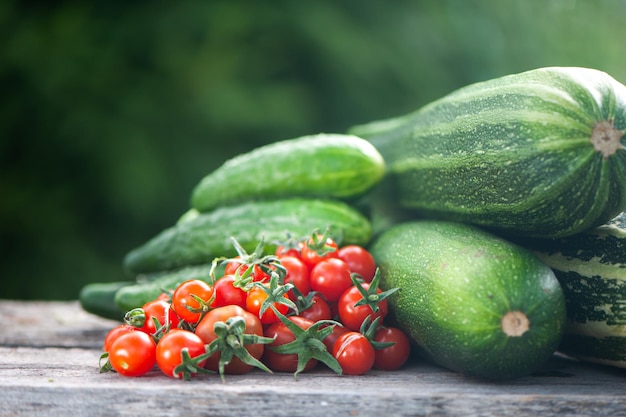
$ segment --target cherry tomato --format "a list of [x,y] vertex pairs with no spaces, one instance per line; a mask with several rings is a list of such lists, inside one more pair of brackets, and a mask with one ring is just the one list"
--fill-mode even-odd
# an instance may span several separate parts
[[169,322],[169,328],[176,328],[181,320],[172,308],[171,304],[163,299],[158,298],[145,304],[144,304],[142,308],[145,314],[145,323],[139,330],[143,331],[149,334],[154,334],[157,330],[153,318],[157,319],[161,326],[164,326],[167,319]]
[[[301,259],[310,267],[312,267],[323,260],[336,257],[337,253],[338,245],[332,238],[328,237],[322,244],[318,245],[314,242],[313,238],[310,238],[303,243],[300,255]],[[321,254],[320,252],[321,248],[317,246],[324,246],[323,250],[325,253]],[[322,235],[317,235],[317,239],[323,239]]]
[[338,325],[334,325],[332,332],[322,341],[326,346],[328,352],[332,353],[333,351],[334,345],[338,338],[344,334],[350,331],[346,328],[342,326]]
[[331,309],[329,305],[322,296],[316,293],[312,297],[310,306],[307,308],[298,312],[298,316],[306,318],[314,322],[322,320],[330,320],[332,317]]
[[[230,305],[216,308],[208,312],[200,321],[195,329],[195,333],[202,339],[205,344],[209,344],[217,338],[214,327],[217,322],[221,322],[225,323],[230,317],[242,317],[245,321],[245,333],[263,336],[263,326],[259,318],[253,314],[236,305]],[[254,368],[254,366],[244,363],[238,357],[233,357],[231,361],[225,367],[225,373],[230,374],[242,374],[248,372]],[[265,345],[258,343],[245,344],[245,348],[253,358],[259,359],[263,354]],[[219,371],[219,361],[221,356],[221,352],[217,352],[208,359],[204,367],[214,371]]]
[[[369,315],[372,321],[381,316],[381,321],[388,313],[388,304],[386,299],[382,299],[375,304],[378,306],[378,311],[374,312],[372,308],[368,304],[356,306],[354,305],[364,298],[357,287],[353,285],[342,294],[338,301],[338,312],[340,320],[348,329],[355,331],[359,331],[362,323]],[[370,287],[369,283],[361,283],[362,287],[366,290]],[[381,293],[380,288],[375,291]]]
[[238,256],[231,260],[225,265],[224,274],[225,275],[234,275],[238,272],[240,276],[247,270],[248,266],[242,263],[236,261],[236,259],[240,259],[240,257]]
[[[196,324],[203,314],[208,309],[213,293],[213,289],[207,282],[197,279],[190,279],[180,284],[174,291],[172,298],[172,307],[179,317],[189,323]],[[197,296],[201,300],[201,302],[196,299]]]
[[[156,362],[160,370],[166,375],[173,378],[181,378],[195,375],[195,372],[191,372],[186,376],[181,372],[175,370],[181,364],[183,359],[182,354],[183,349],[187,349],[190,358],[195,358],[205,353],[205,344],[201,338],[196,334],[190,331],[182,329],[173,329],[161,338],[156,347]],[[197,363],[197,367],[203,367],[206,361],[204,360]]]
[[229,275],[225,275],[217,280],[214,285],[214,300],[211,306],[212,308],[230,305],[239,305],[245,309],[247,293],[242,289],[234,286],[236,278],[233,274]]
[[[246,301],[246,310],[260,318],[262,324],[271,324],[279,321],[278,317],[272,308],[266,309],[261,315],[261,309],[263,304],[268,297],[268,294],[260,286],[256,286],[248,291]],[[289,307],[284,304],[274,302],[273,305],[281,314],[287,314]],[[289,299],[288,294],[284,293],[284,298]]]
[[126,333],[133,331],[138,330],[138,328],[134,326],[126,324],[121,324],[109,330],[104,339],[103,346],[103,352],[109,352],[112,344],[118,337]]
[[345,262],[353,273],[357,274],[362,278],[364,282],[371,282],[376,272],[376,263],[371,253],[364,248],[358,245],[347,245],[338,249],[337,257]]
[[[265,282],[269,281],[271,277],[270,273],[265,271],[259,264],[255,264],[253,268],[253,281],[260,282]],[[271,265],[265,265],[263,266],[272,270],[275,270],[275,267]]]
[[[309,268],[300,258],[291,256],[281,256],[279,259],[281,263],[287,271],[284,282],[286,284],[290,283],[296,287],[301,294],[306,295],[310,292],[310,272]],[[293,291],[289,291],[288,294],[290,299],[294,301],[297,298]]]
[[311,290],[318,292],[325,297],[328,302],[333,302],[338,300],[343,292],[352,286],[351,272],[347,264],[343,261],[337,258],[329,258],[319,262],[313,267],[310,274],[310,282]]
[[301,251],[303,244],[302,242],[298,242],[293,245],[278,245],[275,251],[275,255],[279,257],[286,256],[290,256],[300,258],[301,254]]
[[[224,275],[234,275],[238,274],[240,276],[246,272],[249,267],[249,265],[242,263],[236,261],[242,257],[238,256],[226,264],[224,271]],[[254,264],[251,276],[253,281],[257,281],[262,282],[269,281],[270,278],[270,274],[264,271],[262,267],[258,264]]]
[[131,331],[117,337],[112,343],[108,351],[108,359],[113,369],[120,374],[129,377],[141,376],[153,369],[156,361],[156,345],[151,336],[142,331]]
[[[294,341],[295,337],[292,331],[282,322],[278,322],[270,325],[265,329],[265,337],[276,338],[273,342],[268,345],[263,354],[263,361],[271,370],[282,372],[296,372],[298,365],[298,354],[283,354],[272,351],[271,347],[283,345]],[[315,322],[305,318],[291,315],[288,319],[304,330],[308,329]],[[310,359],[306,364],[303,371],[307,371],[313,369],[317,364],[317,359]]]
[[333,347],[333,355],[340,365],[345,375],[361,375],[369,371],[373,366],[375,358],[375,352],[372,345],[365,335],[358,332],[350,331],[338,337]]
[[400,329],[393,327],[380,326],[375,333],[374,342],[392,342],[395,344],[381,349],[375,350],[375,359],[373,367],[380,370],[387,370],[389,371],[398,369],[406,363],[410,355],[411,350],[408,336]]

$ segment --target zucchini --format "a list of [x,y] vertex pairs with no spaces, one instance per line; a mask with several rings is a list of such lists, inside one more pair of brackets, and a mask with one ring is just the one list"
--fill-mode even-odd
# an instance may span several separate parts
[[265,200],[292,197],[308,197],[342,199],[351,199],[364,194],[383,178],[385,167],[382,157],[375,147],[367,141],[352,135],[332,134],[318,134],[281,141],[257,148],[228,160],[221,166],[206,176],[197,184],[192,193],[191,203],[192,207],[202,212],[211,210],[220,206],[236,204],[251,200]]
[[119,308],[114,301],[116,293],[120,289],[134,284],[134,281],[115,281],[111,282],[89,283],[82,287],[79,293],[78,299],[81,306],[84,310],[90,313],[104,318],[121,321],[123,320],[126,310]]
[[424,357],[444,367],[470,376],[492,380],[503,380],[524,376],[535,372],[551,358],[561,340],[566,316],[565,304],[561,288],[552,270],[529,251],[472,225],[434,220],[422,220],[397,224],[384,231],[374,242],[370,249],[379,267],[381,289],[400,288],[388,299],[390,320],[405,330]]
[[183,267],[179,269],[151,274],[146,276],[142,275],[138,277],[138,281],[132,285],[124,286],[117,291],[113,299],[113,306],[126,312],[134,308],[142,307],[146,302],[156,299],[161,293],[172,291],[181,283],[190,279],[199,279],[212,284],[213,280],[211,273],[212,264],[206,264]]
[[587,232],[560,239],[538,240],[525,240],[522,244],[535,252],[537,256],[553,269],[563,288],[567,310],[567,322],[564,339],[559,348],[561,352],[585,361],[626,368],[626,213],[622,213],[606,224]]
[[379,146],[397,186],[397,203],[420,216],[475,224],[512,236],[558,237],[572,235],[599,226],[626,209],[626,157],[624,131],[626,127],[626,87],[607,74],[594,69],[570,67],[550,67],[506,76],[466,86],[407,115],[382,122],[353,127],[350,132],[357,133]]
[[124,267],[131,275],[175,269],[189,265],[209,263],[216,257],[225,256],[229,257],[237,254],[232,240],[233,236],[247,252],[252,252],[262,240],[268,252],[275,250],[277,240],[285,240],[289,232],[294,236],[307,236],[317,229],[321,231],[328,229],[332,237],[345,244],[351,243],[365,245],[369,242],[372,234],[372,227],[368,218],[347,203],[330,200],[293,198],[280,200],[248,202],[233,206],[220,207],[212,211],[199,214],[164,230],[142,245],[130,251],[124,258]]

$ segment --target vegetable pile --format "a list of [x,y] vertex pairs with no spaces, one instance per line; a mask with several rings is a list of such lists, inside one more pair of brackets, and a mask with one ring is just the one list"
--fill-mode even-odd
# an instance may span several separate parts
[[361,375],[373,368],[381,370],[396,370],[408,360],[410,353],[409,339],[403,331],[383,322],[388,312],[387,297],[398,289],[383,291],[378,287],[379,276],[375,261],[368,250],[358,245],[340,245],[327,234],[316,231],[302,239],[289,239],[278,245],[273,254],[262,255],[264,246],[261,241],[255,251],[249,254],[234,240],[237,256],[230,258],[214,258],[210,280],[188,279],[140,307],[128,310],[123,323],[111,329],[104,340],[101,370],[132,377],[146,374],[156,367],[169,377],[188,380],[199,374],[218,373],[224,379],[225,374],[242,374],[257,368],[269,372],[291,372],[295,375],[312,370],[322,363],[337,374]]
[[411,350],[439,365],[467,375],[495,380],[523,377],[537,370],[557,349],[582,359],[626,368],[626,320],[622,311],[626,298],[625,221],[610,222],[626,210],[626,87],[605,73],[588,68],[556,67],[532,70],[466,86],[407,115],[352,127],[346,134],[319,134],[281,141],[232,158],[200,180],[192,192],[189,209],[175,224],[129,252],[122,263],[130,281],[87,285],[79,298],[85,310],[107,317],[124,318],[126,323],[111,331],[105,342],[102,369],[137,376],[158,367],[169,376],[186,379],[203,372],[240,373],[257,368],[299,374],[321,364],[340,374],[363,374],[372,368],[397,370],[407,359]]

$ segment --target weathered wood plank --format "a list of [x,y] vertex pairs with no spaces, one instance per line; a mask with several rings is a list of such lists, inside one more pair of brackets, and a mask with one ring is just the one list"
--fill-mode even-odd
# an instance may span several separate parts
[[0,316],[10,323],[10,327],[0,334],[0,346],[28,346],[35,347],[58,346],[94,348],[99,349],[102,345],[103,339],[107,331],[118,323],[95,316],[82,310],[78,302],[24,302],[9,300],[0,300]]
[[169,379],[156,370],[141,378],[126,378],[113,373],[99,374],[98,365],[102,337],[114,323],[83,313],[77,303],[17,303],[0,301],[0,312],[18,321],[0,334],[0,416],[8,416],[136,416],[148,412],[153,416],[318,416],[424,416],[428,415],[499,416],[505,415],[526,416],[626,416],[626,370],[583,364],[556,357],[542,373],[503,383],[478,381],[419,361],[413,361],[404,370],[393,372],[374,371],[359,377],[339,376],[323,368],[308,374],[301,374],[296,381],[291,374],[266,374],[258,370],[242,376],[227,375],[224,383],[215,375],[202,375],[188,382]]
[[418,361],[399,372],[374,372],[358,377],[339,376],[325,369],[302,375],[295,381],[291,374],[268,375],[260,371],[240,376],[228,375],[224,383],[215,375],[202,375],[188,382],[170,379],[156,371],[139,378],[126,378],[113,373],[100,374],[97,367],[99,351],[92,349],[64,348],[14,348],[0,348],[0,404],[19,415],[40,415],[44,408],[46,416],[66,416],[70,413],[93,416],[110,415],[131,416],[149,410],[152,416],[185,415],[199,413],[203,415],[239,416],[251,414],[279,416],[310,415],[344,416],[349,415],[380,415],[388,412],[394,415],[473,415],[494,416],[513,413],[518,416],[535,414],[576,416],[580,415],[615,416],[626,415],[625,375],[620,371],[583,365],[560,359],[554,359],[549,372],[542,376],[533,376],[505,383],[490,383],[473,380]]
[[14,414],[5,415],[38,416],[44,411],[47,416],[87,415],[94,416],[134,416],[149,410],[152,416],[191,415],[240,416],[244,415],[301,416],[325,415],[330,416],[358,415],[363,416],[387,414],[396,415],[477,415],[486,416],[513,415],[626,416],[626,399],[624,375],[618,371],[578,364],[558,359],[552,363],[551,372],[543,376],[533,376],[506,383],[489,383],[473,380],[420,362],[412,363],[404,370],[390,373],[374,372],[358,377],[339,376],[325,369],[302,375],[295,381],[291,374],[268,375],[260,371],[240,376],[228,375],[224,383],[215,375],[204,375],[187,382],[169,379],[156,370],[141,378],[126,378],[113,373],[99,374],[97,365],[99,352],[95,350],[71,348],[18,348],[0,348],[0,403]]

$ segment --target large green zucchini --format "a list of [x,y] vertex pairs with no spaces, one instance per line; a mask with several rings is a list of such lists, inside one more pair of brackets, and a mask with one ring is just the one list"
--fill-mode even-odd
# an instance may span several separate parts
[[447,368],[477,377],[500,380],[524,376],[538,370],[554,353],[561,339],[566,316],[563,293],[553,271],[529,251],[470,225],[443,221],[426,220],[401,223],[391,227],[374,240],[371,251],[379,266],[381,277],[380,285],[382,289],[399,288],[389,299],[391,316],[410,336],[424,356]]
[[547,237],[567,236],[599,226],[626,209],[626,157],[624,131],[626,127],[626,87],[604,72],[586,68],[554,67],[533,70],[474,84],[458,90],[406,116],[352,128],[350,132],[366,138],[379,147],[397,184],[397,198],[401,206],[412,210],[423,216],[473,223],[512,235]]
[[522,243],[553,269],[563,288],[567,310],[567,321],[564,338],[558,350],[582,360],[626,368],[626,213],[622,213],[606,224],[587,232],[564,238],[545,240],[527,240]]

